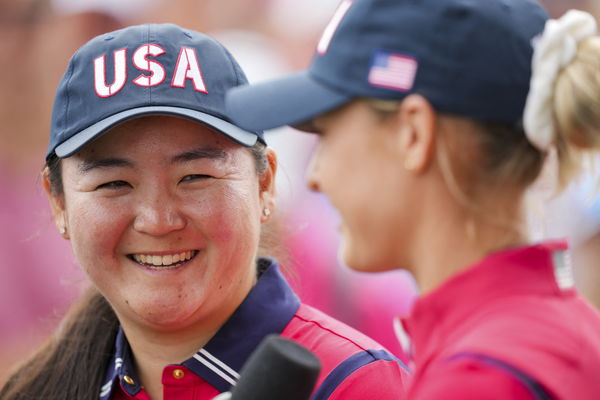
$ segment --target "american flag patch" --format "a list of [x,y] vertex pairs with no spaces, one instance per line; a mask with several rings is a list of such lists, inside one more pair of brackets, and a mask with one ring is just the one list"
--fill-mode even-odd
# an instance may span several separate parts
[[368,81],[371,85],[381,87],[402,91],[409,91],[413,87],[418,66],[418,61],[412,57],[404,55],[382,51],[376,51],[373,56],[368,77]]

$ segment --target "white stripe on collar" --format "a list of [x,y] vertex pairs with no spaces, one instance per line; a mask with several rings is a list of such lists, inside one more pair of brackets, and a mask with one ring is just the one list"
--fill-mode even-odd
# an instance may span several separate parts
[[106,396],[110,393],[112,389],[113,381],[111,380],[104,385],[102,386],[101,391],[99,397],[102,398]]
[[241,376],[237,372],[204,349],[202,349],[192,357],[203,364],[208,368],[214,372],[227,382],[234,386],[236,385],[237,380]]

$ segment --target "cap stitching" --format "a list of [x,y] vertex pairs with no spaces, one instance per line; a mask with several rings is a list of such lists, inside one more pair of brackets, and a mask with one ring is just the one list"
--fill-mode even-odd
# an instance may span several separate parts
[[236,82],[237,86],[238,86],[243,83],[244,83],[239,73],[238,72],[238,68],[236,68],[236,64],[232,61],[233,57],[229,51],[219,42],[217,42],[220,46],[222,50],[224,50],[226,57],[228,60],[232,68],[236,78]]
[[[73,74],[74,69],[74,65],[76,61],[75,59],[79,54],[79,50],[73,55],[71,63],[69,61],[68,76],[65,90],[67,94],[64,109],[64,121],[65,125],[62,129],[63,134],[60,136],[63,136],[69,125],[68,121],[69,119],[70,94],[70,85]],[[55,150],[58,144],[54,146],[53,152]],[[64,137],[61,142],[64,142]]]
[[[151,36],[150,31],[153,26],[152,24],[148,24],[147,27],[146,34],[146,43],[150,43],[151,41]],[[150,86],[146,88],[147,92],[147,100],[149,105],[152,105],[152,86],[151,88]]]

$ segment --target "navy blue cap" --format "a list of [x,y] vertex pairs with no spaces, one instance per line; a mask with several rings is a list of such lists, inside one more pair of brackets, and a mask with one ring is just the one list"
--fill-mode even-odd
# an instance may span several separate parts
[[357,97],[400,100],[410,93],[420,93],[439,111],[490,121],[516,123],[521,120],[529,86],[531,71],[532,39],[542,31],[548,17],[546,11],[533,0],[343,0],[323,35],[309,69],[286,77],[233,89],[226,96],[227,111],[235,122],[247,129],[268,129],[283,125],[300,125]]
[[206,125],[245,146],[253,146],[257,140],[264,142],[261,130],[244,130],[232,123],[225,109],[224,98],[228,89],[247,83],[245,75],[233,57],[220,43],[206,35],[170,24],[147,24],[129,27],[99,36],[89,41],[74,54],[57,89],[53,110],[50,140],[47,157],[54,153],[59,157],[68,157],[112,127],[127,120],[144,115],[172,115],[187,118]]

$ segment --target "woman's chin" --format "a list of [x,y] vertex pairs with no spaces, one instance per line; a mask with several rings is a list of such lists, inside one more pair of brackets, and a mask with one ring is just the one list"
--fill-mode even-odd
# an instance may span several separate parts
[[131,304],[128,313],[138,323],[154,329],[163,330],[181,329],[187,325],[192,323],[192,319],[200,307],[191,305],[187,306],[180,304],[167,305],[163,303],[155,304]]
[[375,252],[369,251],[371,246],[362,247],[363,251],[361,250],[361,246],[348,240],[343,240],[338,251],[338,259],[339,263],[346,266],[350,269],[359,272],[379,272],[388,271],[392,269],[389,265],[383,262],[377,256],[380,255]]
[[356,247],[351,244],[348,240],[344,239],[340,245],[338,252],[338,261],[340,264],[344,265],[350,269],[361,272],[369,271],[368,264],[365,263],[364,256],[357,251]]

